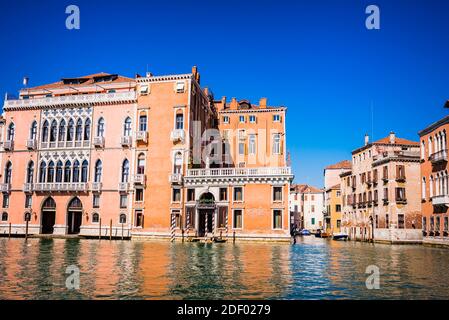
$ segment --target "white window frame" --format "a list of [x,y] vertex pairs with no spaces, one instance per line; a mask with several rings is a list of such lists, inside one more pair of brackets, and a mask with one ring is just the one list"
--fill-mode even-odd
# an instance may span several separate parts
[[257,121],[257,119],[255,115],[250,115],[249,118],[249,122],[252,123],[256,123]]
[[[284,228],[284,219],[283,214],[284,216],[284,210],[280,208],[273,208],[271,214],[271,229],[274,230],[283,230]],[[281,213],[281,227],[279,228],[274,228],[274,212],[276,211],[280,211]]]
[[183,81],[176,81],[174,87],[175,93],[184,93],[185,91],[185,82]]
[[274,114],[273,117],[273,122],[280,122],[280,114]]
[[[284,200],[284,194],[283,185],[272,185],[271,188],[271,202],[274,203],[282,203]],[[281,200],[275,200],[274,197],[274,188],[275,188],[277,187],[281,188]]]
[[[244,115],[240,115],[239,118],[239,123],[246,123],[246,117]],[[242,120],[243,118],[243,122]]]
[[[244,228],[244,209],[242,208],[233,208],[232,211],[232,230],[243,230]],[[241,227],[237,228],[235,226],[235,211],[237,210],[241,211],[242,217],[241,222],[242,220]]]
[[[244,186],[242,185],[235,185],[237,186],[232,186],[232,202],[235,203],[243,203],[245,198],[244,193]],[[235,200],[235,188],[241,188],[242,190],[242,200]]]
[[222,119],[224,124],[229,124],[230,123],[229,119],[230,120],[229,116],[225,115]]
[[151,90],[150,89],[150,85],[148,84],[141,84],[139,90],[140,94],[143,95],[147,95],[149,94]]

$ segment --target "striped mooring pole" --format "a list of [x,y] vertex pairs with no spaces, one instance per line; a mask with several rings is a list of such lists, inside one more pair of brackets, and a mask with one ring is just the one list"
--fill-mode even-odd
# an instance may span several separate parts
[[208,215],[206,212],[205,219],[205,236],[207,239],[208,227]]
[[212,215],[212,233],[214,237],[215,229],[215,217],[216,211],[214,211],[214,213]]
[[188,240],[189,237],[190,221],[190,212],[187,212],[186,215],[186,226],[187,230],[186,231],[186,236]]
[[174,242],[175,240],[175,214],[172,213],[171,218],[171,242]]
[[226,238],[228,241],[228,228],[229,230],[228,223],[228,218],[229,220],[228,215],[228,211],[226,211],[226,216],[225,220],[226,228]]

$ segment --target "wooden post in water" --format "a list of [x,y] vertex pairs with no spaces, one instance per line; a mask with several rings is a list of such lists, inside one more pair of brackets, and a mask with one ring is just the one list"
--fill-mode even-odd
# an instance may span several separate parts
[[110,242],[112,239],[112,218],[110,221]]
[[233,231],[233,243],[235,243],[235,237],[236,233],[237,232]]
[[11,236],[11,223],[9,223],[9,233],[8,238],[12,237]]
[[29,222],[27,218],[26,223],[25,238],[26,241],[28,237],[28,230]]
[[101,240],[101,217],[99,220],[99,240]]
[[121,225],[122,231],[122,237],[121,237],[123,241],[124,239],[124,228],[123,224],[124,226],[123,222]]
[[182,228],[181,232],[182,230],[182,243],[184,243],[184,228]]

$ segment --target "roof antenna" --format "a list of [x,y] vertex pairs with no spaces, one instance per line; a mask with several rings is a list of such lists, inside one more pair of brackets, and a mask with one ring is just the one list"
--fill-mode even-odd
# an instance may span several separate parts
[[371,106],[370,104],[371,110],[371,137],[373,140],[371,141],[375,141],[374,136],[374,105],[372,99],[371,102]]
[[29,82],[29,78],[25,76],[23,79],[23,86],[26,87],[27,87]]

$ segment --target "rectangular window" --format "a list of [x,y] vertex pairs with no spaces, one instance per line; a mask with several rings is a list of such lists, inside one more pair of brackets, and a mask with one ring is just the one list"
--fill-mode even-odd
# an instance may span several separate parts
[[228,124],[229,124],[229,116],[223,116],[222,120],[223,118],[223,123]]
[[175,188],[173,189],[172,190],[172,201],[175,202],[180,202],[181,200],[181,189]]
[[181,228],[182,223],[181,222],[181,214],[179,210],[172,210],[172,216],[174,216],[174,223],[175,223],[174,227],[177,228]]
[[184,119],[183,114],[176,114],[176,129],[180,130],[184,129]]
[[315,218],[311,218],[311,224],[314,225],[315,225]]
[[313,204],[311,207],[311,212],[315,212],[315,207]]
[[3,203],[2,207],[5,208],[9,208],[9,195],[7,194],[3,194]]
[[444,231],[446,231],[447,233],[449,226],[449,224],[448,217],[444,217]]
[[383,197],[383,199],[384,201],[388,201],[388,188],[384,188]]
[[341,212],[341,206],[342,205],[338,204],[336,206],[336,212]]
[[100,195],[96,194],[94,194],[93,197],[93,208],[99,208],[100,206]]
[[249,122],[252,123],[256,123],[256,116],[254,115],[250,115],[249,118]]
[[143,227],[143,214],[141,210],[136,210],[135,213],[135,227]]
[[135,202],[142,202],[144,197],[143,198],[144,192],[145,191],[141,188],[136,188],[135,191]]
[[383,180],[388,180],[388,168],[389,167],[385,166],[383,168]]
[[218,207],[218,228],[225,228],[226,226],[226,219],[228,208],[226,207]]
[[192,202],[190,201],[195,201],[195,189],[187,189],[187,201]]
[[403,165],[397,165],[396,168],[396,179],[399,180],[405,180],[405,166]]
[[282,211],[280,210],[273,210],[273,229],[282,229]]
[[182,93],[184,92],[185,84],[184,82],[177,82],[176,85],[176,93]]
[[280,115],[278,114],[274,115],[273,116],[273,122],[280,122]]
[[252,135],[249,135],[249,154],[253,154],[252,155],[256,154],[256,136],[254,134],[250,134]]
[[396,188],[396,201],[400,201],[399,202],[407,200],[406,199],[405,188]]
[[32,206],[32,195],[28,195],[28,193],[25,198],[25,208],[31,208]]
[[404,214],[398,214],[398,228],[400,229],[404,229],[405,225],[404,216]]
[[241,143],[243,142],[239,143],[239,155],[244,155],[245,153],[245,143]]
[[234,201],[243,201],[243,188],[241,187],[234,187]]
[[386,214],[385,223],[386,228],[389,228],[389,214]]
[[128,195],[120,195],[120,208],[127,208],[128,201],[127,196]]
[[282,187],[273,187],[273,201],[282,201]]
[[336,220],[336,224],[337,228],[341,228],[341,220]]
[[273,139],[272,143],[273,151],[272,149],[273,154],[280,154],[281,152],[281,135],[277,133],[273,135]]
[[219,197],[220,201],[226,201],[228,200],[227,193],[227,188],[220,188],[219,193]]
[[236,229],[241,229],[243,224],[243,217],[242,210],[238,209],[233,211],[233,228]]
[[239,116],[239,121],[240,123],[244,123],[245,121],[245,116]]
[[141,131],[146,132],[147,130],[147,116],[145,115],[141,115],[139,118],[139,131]]

